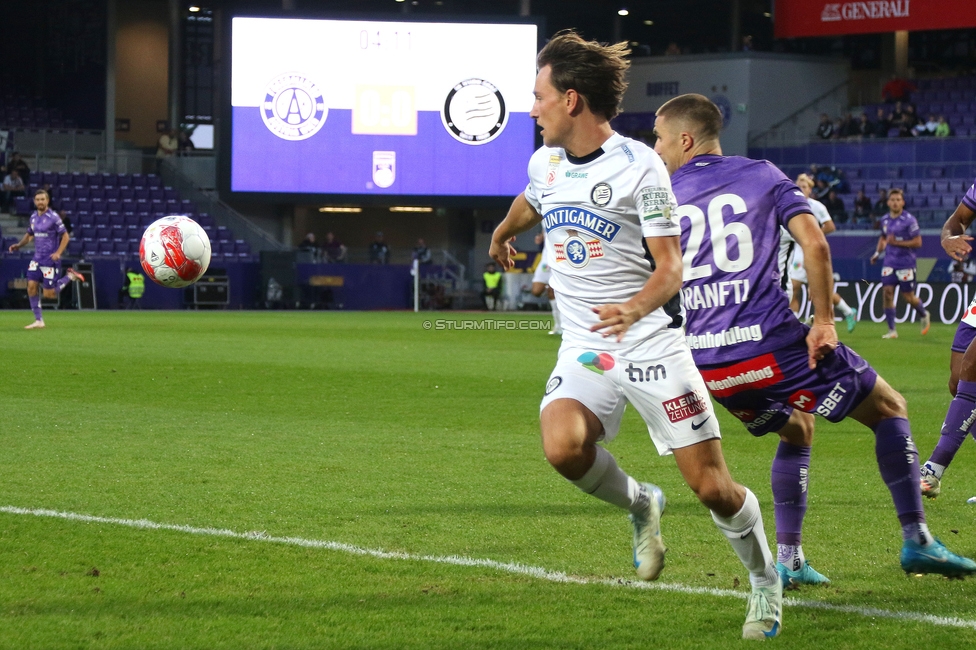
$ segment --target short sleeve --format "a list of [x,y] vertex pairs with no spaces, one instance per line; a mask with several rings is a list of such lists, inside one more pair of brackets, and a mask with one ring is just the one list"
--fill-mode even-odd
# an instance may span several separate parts
[[633,198],[644,237],[681,236],[680,222],[676,221],[677,202],[673,192],[669,175],[666,168],[657,153],[648,150],[646,158],[646,167],[642,176],[636,186],[636,190]]
[[962,199],[962,203],[973,212],[976,212],[976,183],[969,188],[969,189]]
[[913,239],[920,234],[920,227],[918,223],[916,218],[912,215],[908,230],[908,235],[907,239]]
[[540,184],[545,182],[547,171],[547,166],[545,163],[547,149],[543,148],[536,151],[530,158],[527,170],[529,181],[523,194],[529,203],[537,213],[542,214],[542,207],[540,194],[543,188]]
[[67,231],[60,216],[55,213],[54,218],[54,222],[56,225],[56,231],[58,235],[66,233]]

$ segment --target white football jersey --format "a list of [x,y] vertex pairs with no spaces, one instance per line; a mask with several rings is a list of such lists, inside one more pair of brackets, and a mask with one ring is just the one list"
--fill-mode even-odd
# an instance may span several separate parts
[[[795,240],[786,229],[781,227],[781,237],[779,254],[780,268],[788,270],[797,270],[803,267],[803,252],[801,247],[795,244]],[[832,220],[825,206],[821,202],[808,196],[807,201],[811,208],[811,212],[821,226],[828,221]],[[787,259],[790,252],[792,252],[792,258]]]
[[583,158],[570,158],[562,148],[542,147],[533,154],[528,165],[529,183],[524,193],[527,200],[543,217],[551,274],[550,285],[554,291],[562,319],[564,346],[591,347],[606,350],[626,349],[646,340],[664,328],[681,326],[680,300],[677,295],[669,304],[647,315],[629,329],[621,343],[589,329],[599,321],[592,308],[605,304],[626,302],[642,289],[652,273],[652,263],[644,244],[644,237],[680,236],[681,228],[673,216],[677,207],[667,170],[658,155],[647,145],[614,133],[597,152]]

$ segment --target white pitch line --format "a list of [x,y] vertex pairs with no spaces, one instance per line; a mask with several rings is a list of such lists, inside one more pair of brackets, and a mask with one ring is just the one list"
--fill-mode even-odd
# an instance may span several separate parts
[[[690,586],[673,583],[645,582],[621,579],[587,578],[527,565],[459,556],[442,556],[422,555],[366,548],[339,542],[292,537],[271,536],[262,531],[241,532],[225,529],[159,523],[144,519],[126,519],[88,515],[44,509],[23,508],[12,506],[0,506],[0,513],[56,518],[72,521],[108,524],[148,530],[162,530],[251,541],[257,541],[328,550],[381,559],[392,559],[484,568],[531,577],[550,582],[617,587],[729,598],[748,599],[748,594],[731,590]],[[976,620],[939,616],[918,612],[888,610],[875,608],[833,604],[787,597],[783,601],[790,607],[808,608],[854,614],[871,618],[881,618],[928,623],[933,625],[976,630]]]

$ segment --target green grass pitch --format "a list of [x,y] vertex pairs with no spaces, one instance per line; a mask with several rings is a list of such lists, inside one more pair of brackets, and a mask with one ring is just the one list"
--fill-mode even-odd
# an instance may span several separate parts
[[[131,312],[47,313],[46,331],[23,331],[30,312],[0,312],[0,563],[0,648],[714,648],[738,645],[749,578],[668,457],[659,457],[632,409],[610,450],[632,476],[661,484],[669,499],[662,528],[669,551],[661,583],[679,586],[675,591],[633,588],[629,525],[623,513],[576,490],[546,465],[538,438],[538,406],[559,342],[537,330],[440,331],[423,329],[426,318],[482,318],[480,314]],[[871,432],[855,423],[830,424],[818,418],[804,547],[814,566],[834,580],[832,586],[791,591],[779,644],[792,648],[960,648],[976,642],[976,582],[905,576],[897,566],[901,537],[890,499],[876,468]],[[946,386],[952,327],[935,325],[926,337],[906,323],[896,341],[881,341],[882,325],[866,323],[840,337],[867,358],[906,398],[923,461],[933,449],[950,398]],[[945,477],[942,496],[926,504],[931,529],[954,551],[976,557],[976,507],[965,502],[976,493],[976,445],[968,440]],[[768,470],[778,439],[756,439],[720,410],[728,466],[761,499],[768,539],[775,540]],[[568,574],[580,580],[559,583],[499,565],[514,564]],[[113,519],[84,521],[17,513],[10,508],[41,509]],[[139,529],[113,520],[147,520],[187,529]],[[454,556],[500,563],[469,566],[431,561]],[[349,551],[383,550],[405,555],[383,558]],[[230,529],[241,537],[200,534],[207,528]],[[350,545],[339,550],[313,546],[316,541]]]

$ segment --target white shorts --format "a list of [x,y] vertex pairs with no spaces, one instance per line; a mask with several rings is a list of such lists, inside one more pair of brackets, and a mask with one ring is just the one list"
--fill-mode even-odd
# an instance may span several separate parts
[[807,273],[805,268],[802,264],[798,266],[794,264],[790,267],[789,275],[790,279],[804,284],[808,283]]
[[551,273],[549,265],[543,260],[537,266],[532,279],[533,284],[538,283],[549,285]]
[[584,405],[599,418],[604,428],[604,439],[610,441],[618,434],[626,404],[630,403],[642,417],[659,454],[668,455],[674,449],[721,437],[718,423],[705,385],[680,330],[666,330],[641,346],[626,351],[626,355],[574,347],[561,350],[555,367],[547,384],[540,411],[557,399],[573,399]]

